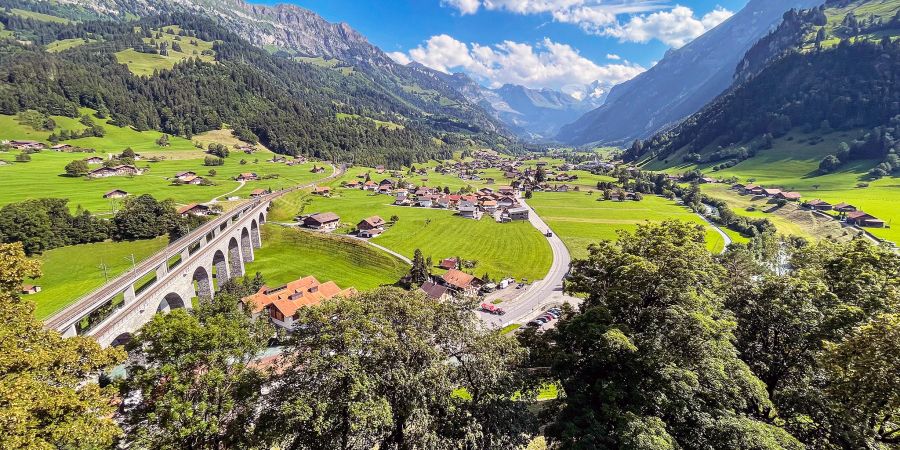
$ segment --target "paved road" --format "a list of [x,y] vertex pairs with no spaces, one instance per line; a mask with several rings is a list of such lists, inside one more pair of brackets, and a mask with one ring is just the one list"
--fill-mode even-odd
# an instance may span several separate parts
[[[564,243],[554,232],[552,237],[547,238],[552,250],[553,260],[551,267],[546,277],[531,284],[517,299],[503,302],[500,306],[507,312],[502,316],[496,316],[478,311],[479,316],[487,323],[498,327],[502,327],[514,323],[524,323],[539,315],[552,305],[560,305],[566,302],[576,306],[582,302],[577,298],[566,295],[563,291],[563,281],[568,273],[571,257]],[[542,234],[551,229],[524,200],[519,199],[523,206],[529,209],[529,221]]]

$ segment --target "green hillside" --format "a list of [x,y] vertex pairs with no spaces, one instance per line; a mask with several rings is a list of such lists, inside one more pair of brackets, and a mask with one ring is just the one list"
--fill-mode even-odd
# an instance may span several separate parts
[[115,54],[117,60],[121,63],[127,65],[130,71],[136,75],[152,75],[155,71],[172,69],[176,64],[191,58],[197,58],[206,62],[215,62],[214,43],[193,37],[179,35],[182,31],[180,26],[174,25],[157,28],[149,28],[145,33],[140,26],[135,28],[135,34],[145,34],[141,41],[146,45],[141,48],[145,51],[139,51],[133,48],[125,49]]

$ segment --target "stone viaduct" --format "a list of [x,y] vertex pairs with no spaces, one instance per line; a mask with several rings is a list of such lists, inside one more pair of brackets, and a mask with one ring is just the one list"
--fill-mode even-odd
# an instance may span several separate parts
[[138,263],[133,269],[114,279],[95,291],[84,296],[46,321],[44,326],[60,331],[66,337],[78,335],[94,337],[102,346],[120,345],[128,341],[133,333],[150,320],[156,313],[178,308],[191,308],[193,298],[210,298],[219,285],[230,278],[244,275],[244,263],[254,260],[254,249],[261,247],[260,227],[265,221],[274,194],[247,202],[209,222],[168,246],[162,251]]

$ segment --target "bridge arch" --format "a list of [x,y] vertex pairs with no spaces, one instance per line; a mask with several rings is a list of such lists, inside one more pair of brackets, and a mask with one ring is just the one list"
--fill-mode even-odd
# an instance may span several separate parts
[[193,274],[192,279],[195,284],[196,297],[203,299],[203,298],[210,299],[213,293],[212,284],[209,274],[206,268],[201,266],[196,268]]
[[241,251],[243,258],[243,262],[250,262],[254,260],[252,239],[247,227],[243,227],[241,231],[240,238]]
[[259,226],[257,220],[253,219],[251,222],[250,234],[252,243],[254,248],[261,248],[261,238]]
[[161,312],[166,313],[170,312],[173,309],[185,308],[186,306],[185,302],[179,294],[173,292],[168,294],[162,299],[157,308],[157,313]]
[[132,332],[123,332],[116,337],[110,344],[109,347],[124,346],[128,344],[133,338]]
[[266,217],[264,212],[260,212],[259,217],[259,223],[260,225],[266,222]]
[[230,278],[228,272],[228,263],[225,255],[222,250],[217,250],[214,254],[211,267],[214,271],[214,276],[218,285],[220,286]]
[[236,277],[243,276],[243,263],[241,255],[241,249],[239,244],[237,238],[233,237],[229,240],[228,249],[229,273],[230,277]]

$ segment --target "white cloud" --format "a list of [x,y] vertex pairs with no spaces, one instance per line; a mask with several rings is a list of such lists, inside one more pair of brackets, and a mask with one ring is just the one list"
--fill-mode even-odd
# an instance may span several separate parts
[[480,7],[480,0],[441,0],[442,5],[451,7],[459,10],[462,15],[471,14],[475,14]]
[[523,85],[532,88],[551,88],[570,93],[583,92],[586,87],[596,81],[606,85],[618,84],[631,78],[644,71],[642,66],[625,62],[601,66],[582,56],[571,46],[554,42],[546,38],[535,45],[511,41],[507,41],[491,46],[463,43],[446,34],[432,37],[423,44],[409,51],[408,58],[434,69],[448,73],[452,71],[463,71],[491,87],[498,87],[506,83]]
[[611,54],[607,54],[606,57],[609,60],[621,60],[621,58],[619,55],[609,53]]
[[624,42],[634,42],[645,43],[651,40],[656,39],[672,47],[679,48],[730,17],[734,14],[720,7],[710,12],[698,19],[690,8],[682,6],[677,6],[671,10],[655,12],[651,14],[632,16],[628,22],[608,27],[600,31],[599,34],[615,37]]
[[389,52],[386,54],[399,64],[406,65],[413,61],[405,53],[401,52]]

